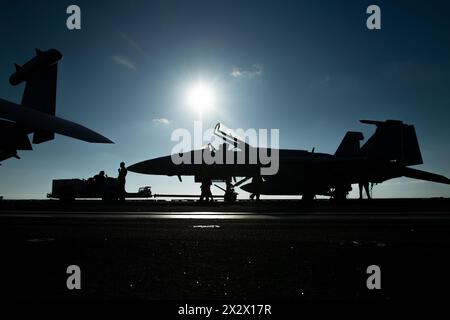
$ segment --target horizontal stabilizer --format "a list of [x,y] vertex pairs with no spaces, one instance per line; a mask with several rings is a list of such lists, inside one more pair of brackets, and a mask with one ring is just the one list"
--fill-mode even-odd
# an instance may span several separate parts
[[32,146],[30,142],[28,137],[27,132],[23,127],[17,126],[14,122],[2,120],[0,118],[0,149],[5,150],[32,150]]
[[0,161],[2,161],[7,159],[13,157],[17,159],[21,159],[20,158],[15,150],[1,150],[0,148]]
[[442,175],[440,175],[415,169],[406,167],[403,170],[403,176],[410,178],[417,179],[434,182],[446,184],[450,184],[450,179]]

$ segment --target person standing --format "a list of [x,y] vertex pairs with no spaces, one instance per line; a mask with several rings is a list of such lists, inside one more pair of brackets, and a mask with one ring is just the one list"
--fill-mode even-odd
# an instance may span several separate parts
[[94,181],[97,185],[102,187],[105,183],[106,179],[105,171],[101,170],[98,174],[93,177],[94,179]]
[[212,182],[210,178],[206,177],[202,177],[201,187],[201,195],[199,201],[200,202],[206,201],[207,202],[213,202],[213,197],[211,192],[211,188]]
[[206,179],[203,177],[202,179],[200,189],[201,187],[201,193],[200,197],[199,202],[203,202],[205,200],[206,196]]
[[261,175],[255,175],[252,179],[252,183],[254,186],[254,193],[250,195],[250,198],[253,200],[256,196],[256,201],[260,201],[261,186],[263,182]]
[[127,170],[124,162],[122,162],[120,163],[120,167],[118,170],[118,186],[119,200],[123,202],[125,201],[125,197],[126,193],[125,189]]
[[212,182],[210,178],[207,178],[206,183],[206,201],[208,202],[212,202],[214,201],[213,196],[211,190]]

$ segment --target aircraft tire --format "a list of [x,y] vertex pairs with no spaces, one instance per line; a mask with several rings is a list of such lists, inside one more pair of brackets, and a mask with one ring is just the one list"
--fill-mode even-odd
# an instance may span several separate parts
[[302,196],[302,201],[307,202],[313,202],[315,198],[315,194],[313,193],[304,193]]
[[234,192],[226,192],[224,198],[225,202],[230,203],[234,203],[236,201],[237,197],[236,193]]

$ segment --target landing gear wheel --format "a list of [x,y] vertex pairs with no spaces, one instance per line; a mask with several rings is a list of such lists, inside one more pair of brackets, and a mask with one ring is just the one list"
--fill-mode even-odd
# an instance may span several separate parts
[[315,197],[315,194],[313,193],[304,193],[302,196],[302,201],[307,202],[309,203],[314,201]]
[[237,198],[237,194],[233,191],[228,191],[230,192],[225,192],[224,198],[225,202],[232,203],[234,203],[235,202]]
[[352,189],[351,187],[339,186],[341,187],[337,187],[334,189],[332,198],[336,201],[341,202],[346,200],[348,194]]

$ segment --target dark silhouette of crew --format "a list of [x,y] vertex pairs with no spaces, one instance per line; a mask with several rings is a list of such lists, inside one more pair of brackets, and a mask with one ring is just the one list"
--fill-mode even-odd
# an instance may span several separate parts
[[200,202],[207,201],[205,202],[213,201],[213,197],[211,192],[211,188],[212,182],[210,178],[204,177],[202,178],[201,187],[201,191]]
[[93,177],[94,179],[95,184],[98,186],[103,186],[106,180],[106,176],[104,171],[103,170],[98,173],[98,174]]
[[363,189],[364,189],[368,199],[371,199],[369,187],[369,182],[366,180],[364,181],[359,182],[359,198],[362,199],[363,199]]
[[126,192],[125,189],[126,180],[127,170],[124,162],[122,162],[120,163],[120,167],[118,170],[118,196],[120,201],[125,201]]
[[253,200],[255,197],[258,202],[260,200],[261,188],[262,183],[263,181],[261,175],[257,174],[259,175],[255,175],[252,179],[252,183],[254,186],[254,193],[251,194],[250,197]]
[[359,198],[362,199],[363,199],[363,188],[365,191],[366,195],[368,199],[371,199],[369,188],[369,180],[367,174],[364,174],[364,173],[360,175],[359,184],[358,182],[359,188]]

